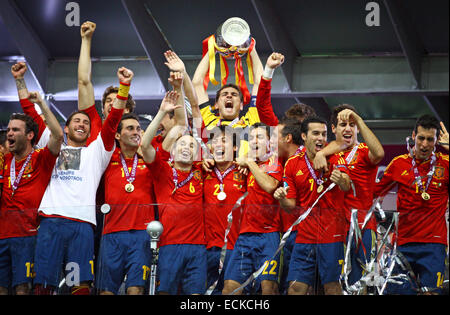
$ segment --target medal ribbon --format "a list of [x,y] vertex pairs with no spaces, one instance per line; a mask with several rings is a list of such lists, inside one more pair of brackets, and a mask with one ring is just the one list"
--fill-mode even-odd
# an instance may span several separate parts
[[122,154],[122,152],[120,155],[122,166],[125,176],[126,180],[131,184],[135,179],[136,175],[136,171],[138,162],[138,157],[136,153],[134,156],[134,158],[131,171],[131,175],[130,172],[129,173],[128,168],[125,160]]
[[237,166],[233,165],[232,166],[225,170],[223,174],[223,176],[220,172],[217,168],[218,167],[214,167],[214,171],[220,183],[220,189],[222,193],[224,190],[223,184],[223,180],[231,171],[235,169],[235,167]]
[[430,169],[426,176],[428,177],[427,182],[425,188],[423,186],[422,182],[421,177],[419,174],[414,157],[412,157],[412,166],[415,178],[415,181],[419,187],[422,193],[427,191],[428,188],[431,182],[431,180],[435,170],[435,166],[436,158],[434,153],[433,151],[430,165]]
[[300,145],[294,154],[295,155],[300,154],[302,151],[304,147],[304,145]]
[[310,173],[314,180],[319,187],[321,185],[325,182],[321,179],[323,178],[318,178],[310,163],[309,159],[308,158],[306,153],[305,155],[304,155],[307,166]]
[[26,159],[26,160],[22,166],[21,170],[20,170],[18,175],[16,179],[15,157],[14,156],[11,162],[10,173],[10,180],[12,185],[13,195],[19,184],[22,178],[24,172],[31,159],[33,152],[34,154],[34,148],[29,154]]
[[176,169],[172,167],[173,175],[173,180],[175,187],[173,191],[174,194],[176,190],[183,187],[185,185],[192,179],[194,174],[193,171],[191,171],[187,178],[180,183],[178,183],[178,175]]

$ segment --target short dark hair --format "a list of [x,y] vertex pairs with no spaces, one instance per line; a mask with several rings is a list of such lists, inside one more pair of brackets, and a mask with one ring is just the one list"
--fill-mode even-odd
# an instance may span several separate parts
[[264,129],[266,132],[267,137],[270,138],[271,134],[271,127],[263,123],[259,122],[256,123],[250,126],[250,131],[255,129],[260,128]]
[[414,128],[414,132],[417,133],[418,131],[418,127],[420,126],[425,129],[436,129],[436,136],[440,135],[439,134],[440,127],[440,123],[438,119],[433,116],[427,114],[420,116],[416,121],[415,127]]
[[244,99],[244,98],[243,94],[241,90],[237,85],[230,83],[223,86],[216,92],[215,103],[216,103],[219,98],[221,92],[226,88],[232,87],[232,88],[236,89],[239,93],[240,99],[242,103]]
[[[118,94],[119,88],[114,86],[110,86],[106,88],[102,97],[102,108],[104,107],[106,100],[109,94],[114,93]],[[127,104],[126,102],[126,107],[129,111],[130,113],[134,112],[134,110],[136,106],[136,104],[131,94],[129,94],[128,97]]]
[[298,145],[302,145],[303,141],[301,137],[301,128],[302,124],[298,119],[294,118],[283,118],[279,123],[279,124],[284,126],[281,132],[282,136],[285,137],[290,134],[292,135],[292,139],[294,144]]
[[337,119],[339,112],[343,111],[343,110],[347,109],[351,110],[357,114],[357,112],[355,108],[351,105],[347,104],[342,104],[333,108],[330,120],[331,125],[335,126],[336,127],[338,123],[338,119]]
[[126,113],[125,115],[124,113],[118,125],[117,130],[116,132],[120,134],[123,127],[123,123],[122,123],[124,120],[133,119],[139,122],[139,118],[136,114],[132,113]]
[[318,116],[310,116],[303,121],[301,125],[301,133],[305,133],[306,135],[308,132],[310,122],[311,123],[316,123],[327,124],[326,120]]
[[75,115],[80,114],[82,114],[88,117],[89,121],[89,125],[91,126],[91,121],[90,117],[85,111],[79,110],[77,111],[75,111],[70,114],[66,121],[65,126],[68,126]]
[[25,124],[25,129],[26,127],[25,133],[28,134],[31,132],[35,133],[34,134],[33,139],[32,137],[31,143],[33,146],[37,143],[39,130],[37,123],[33,120],[33,118],[25,114],[21,113],[13,113],[10,118],[10,120],[20,120],[24,122]]
[[316,115],[315,111],[311,106],[301,103],[296,103],[291,106],[285,113],[283,119],[288,119],[292,118],[296,119],[301,122],[306,118],[310,116],[314,116]]

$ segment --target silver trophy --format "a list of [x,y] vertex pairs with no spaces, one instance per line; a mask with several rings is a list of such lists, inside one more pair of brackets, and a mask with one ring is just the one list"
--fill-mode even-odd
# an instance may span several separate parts
[[157,266],[157,243],[160,239],[160,237],[163,232],[163,228],[162,224],[158,221],[151,221],[147,226],[146,230],[150,237],[150,245],[152,254],[151,267],[150,279],[149,290],[149,295],[155,295],[156,280]]
[[219,48],[219,53],[226,57],[233,57],[235,52],[237,51],[241,57],[246,53],[252,42],[252,36],[251,38],[250,28],[246,21],[240,18],[236,17],[232,17],[227,20],[222,24],[218,28],[215,35],[216,44]]

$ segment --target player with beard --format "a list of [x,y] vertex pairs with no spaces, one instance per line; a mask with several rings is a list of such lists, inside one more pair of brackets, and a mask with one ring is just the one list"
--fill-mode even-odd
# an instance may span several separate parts
[[147,224],[154,220],[153,195],[149,193],[153,190],[153,182],[151,178],[151,174],[138,150],[141,142],[142,131],[140,126],[139,119],[135,114],[128,113],[123,116],[116,133],[115,137],[118,144],[104,175],[106,184],[105,189],[105,203],[110,206],[110,212],[105,216],[96,287],[101,290],[102,295],[117,293],[126,275],[126,292],[130,295],[143,295],[150,264],[150,240],[146,230]]
[[[448,207],[449,156],[435,151],[435,147],[438,142],[442,142],[442,135],[446,132],[439,134],[439,122],[434,116],[424,115],[417,119],[415,127],[412,133],[414,144],[409,153],[395,157],[386,168],[382,178],[375,188],[375,196],[386,194],[395,183],[397,187],[397,210],[399,214],[397,239],[398,249],[407,260],[418,282],[419,288],[404,279],[402,284],[388,284],[387,293],[392,294],[437,294],[441,292],[445,268],[445,260],[447,255],[448,235],[445,214]],[[397,263],[393,274],[406,273]]]
[[306,218],[296,226],[297,236],[289,267],[288,281],[290,282],[288,294],[292,295],[296,294],[303,295],[307,293],[310,286],[314,285],[316,264],[317,264],[321,282],[324,286],[325,294],[341,294],[342,290],[338,281],[342,269],[343,249],[343,243],[345,231],[343,226],[344,206],[344,192],[350,190],[350,184],[343,159],[338,156],[334,156],[329,159],[331,172],[323,173],[312,170],[312,161],[317,153],[321,151],[326,144],[327,134],[326,120],[316,117],[310,117],[303,120],[301,134],[306,150],[288,159],[285,166],[284,177],[287,187],[279,187],[274,194],[274,198],[278,200],[283,209],[289,212],[298,207],[301,214],[311,207],[318,198],[332,183],[338,186],[325,193]]
[[[9,149],[9,153],[5,155],[0,173],[3,177],[0,210],[0,295],[8,294],[8,288],[13,289],[15,294],[22,295],[29,294],[34,273],[33,267],[35,246],[38,223],[37,210],[50,179],[63,139],[63,134],[59,123],[41,97],[38,92],[29,93],[26,97],[29,102],[33,102],[39,105],[49,126],[50,136],[47,145],[41,149],[34,149],[38,135],[38,126],[29,115],[21,114],[13,114],[9,122],[6,135]],[[11,70],[16,76],[16,84],[20,91],[24,85],[24,78],[15,72],[19,65],[14,65]]]
[[39,209],[41,221],[37,239],[35,262],[36,277],[35,281],[37,294],[50,294],[60,281],[61,264],[70,262],[68,270],[75,265],[79,271],[79,278],[74,280],[70,285],[72,294],[89,294],[94,268],[94,228],[96,224],[96,192],[102,175],[109,163],[115,147],[114,138],[127,101],[129,87],[133,76],[133,72],[123,67],[117,71],[118,79],[122,84],[118,95],[97,139],[88,146],[86,144],[90,134],[90,119],[86,113],[78,111],[69,116],[64,131],[67,135],[67,145],[62,148],[60,156],[53,171],[52,178],[44,194]]

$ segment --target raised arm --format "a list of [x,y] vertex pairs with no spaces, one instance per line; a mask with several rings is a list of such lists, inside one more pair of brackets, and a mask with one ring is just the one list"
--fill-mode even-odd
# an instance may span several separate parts
[[54,115],[49,108],[46,102],[42,98],[39,92],[33,92],[28,94],[28,98],[30,102],[37,104],[40,108],[45,118],[48,127],[51,133],[48,144],[47,145],[51,153],[55,156],[59,155],[59,154],[64,137],[63,136],[63,131],[58,121]]
[[119,123],[123,114],[124,109],[125,109],[131,84],[134,74],[132,71],[124,67],[118,68],[117,76],[119,80],[120,84],[118,93],[111,110],[102,126],[101,135],[103,141],[104,147],[106,151],[110,151],[114,148],[115,138],[115,134]]
[[167,92],[160,106],[160,108],[156,116],[155,116],[143,135],[141,147],[143,158],[146,163],[152,163],[154,160],[156,152],[151,143],[156,134],[161,122],[166,114],[172,111],[179,109],[182,105],[178,104],[177,106],[177,101],[180,95],[175,91]]
[[33,119],[38,125],[39,130],[38,135],[38,142],[41,137],[43,133],[46,128],[46,124],[43,118],[39,114],[36,110],[34,104],[30,102],[28,98],[29,96],[29,92],[26,85],[24,78],[25,74],[27,70],[27,66],[25,62],[19,62],[11,67],[11,72],[15,80],[17,88],[19,99],[23,112],[33,118]]
[[273,110],[273,106],[271,102],[271,85],[273,74],[276,68],[277,68],[283,64],[285,58],[282,54],[274,52],[268,58],[259,84],[257,93],[256,106],[261,122],[262,122],[270,126],[274,126],[278,125],[278,119],[275,114]]
[[88,21],[83,24],[80,29],[81,37],[81,46],[78,67],[78,110],[84,110],[94,105],[95,105],[95,101],[94,90],[93,85],[91,81],[91,46],[92,38],[96,28],[96,24]]
[[173,87],[174,91],[176,91],[179,96],[176,105],[180,105],[174,110],[174,116],[175,124],[168,133],[165,138],[162,144],[162,148],[169,153],[173,144],[179,136],[181,134],[185,131],[188,126],[186,124],[186,112],[184,104],[184,95],[182,87],[184,78],[183,74],[180,72],[171,72],[170,75],[169,82]]
[[197,67],[193,77],[192,82],[193,86],[198,97],[198,101],[200,105],[209,101],[209,97],[207,92],[204,87],[203,83],[205,77],[208,72],[209,68],[209,61],[208,54],[205,54],[205,55],[200,62]]
[[350,109],[346,109],[338,113],[338,121],[340,120],[345,121],[349,121],[353,117],[357,125],[359,131],[369,149],[369,158],[371,162],[375,165],[382,161],[385,155],[383,147],[376,136],[374,134],[367,126],[362,118]]
[[194,106],[199,111],[198,107],[199,103],[197,95],[192,82],[186,70],[184,63],[175,52],[169,50],[169,51],[165,52],[164,55],[166,59],[165,65],[173,72],[179,72],[183,74],[183,87],[185,95],[188,99],[194,112]]
[[27,70],[27,67],[25,62],[19,62],[11,67],[11,72],[15,80],[16,85],[19,99],[27,99],[29,95],[29,92],[26,85],[24,77]]
[[256,49],[256,47],[251,51],[250,55],[251,61],[252,62],[253,74],[254,82],[251,95],[255,96],[257,95],[261,79],[261,77],[263,73],[263,66]]

